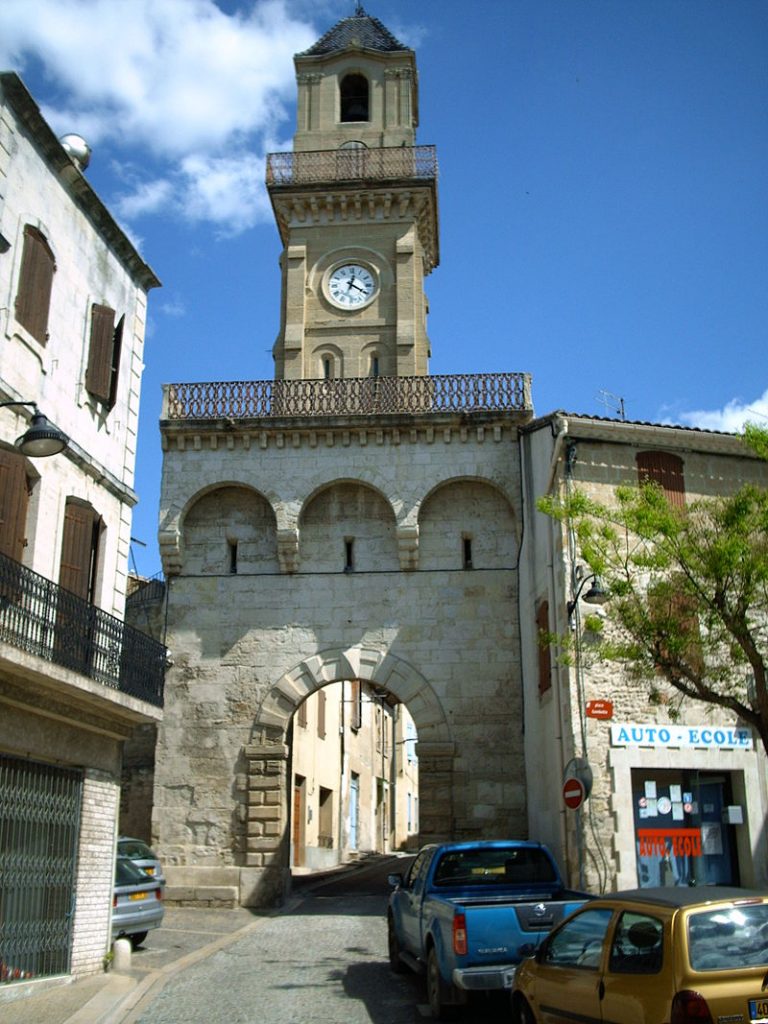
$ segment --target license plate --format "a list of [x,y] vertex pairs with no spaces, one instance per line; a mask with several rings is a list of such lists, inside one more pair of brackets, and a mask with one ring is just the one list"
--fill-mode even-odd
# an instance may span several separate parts
[[138,892],[129,894],[129,900],[142,900],[146,898],[147,894],[146,892]]
[[751,1024],[763,1024],[768,1021],[768,999],[763,998],[755,1000],[749,1000],[749,1017]]

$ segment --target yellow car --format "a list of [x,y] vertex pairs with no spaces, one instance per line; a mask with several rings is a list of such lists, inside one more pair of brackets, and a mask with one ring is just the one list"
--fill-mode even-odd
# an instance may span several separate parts
[[516,970],[512,991],[512,1019],[518,1024],[726,1024],[768,1024],[768,893],[725,887],[635,889],[595,898],[569,917],[548,935],[532,958],[524,960]]

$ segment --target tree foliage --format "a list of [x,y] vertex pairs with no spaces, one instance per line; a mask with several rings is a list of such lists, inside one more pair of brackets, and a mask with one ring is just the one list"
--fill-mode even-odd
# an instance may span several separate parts
[[670,504],[659,485],[649,484],[617,488],[614,505],[602,505],[578,490],[566,499],[546,498],[538,503],[542,511],[566,521],[575,531],[581,556],[610,592],[606,628],[596,637],[592,650],[600,658],[622,661],[630,675],[657,690],[660,676],[682,696],[726,708],[755,729],[768,753],[768,695],[765,672],[768,661],[768,492],[752,485],[744,486],[733,495],[690,502],[683,509]]

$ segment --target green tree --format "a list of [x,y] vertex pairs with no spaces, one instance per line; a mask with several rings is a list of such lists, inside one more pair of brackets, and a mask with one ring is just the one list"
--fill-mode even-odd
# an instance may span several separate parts
[[[768,754],[768,491],[751,485],[743,486],[733,495],[689,502],[683,509],[671,505],[659,485],[649,484],[619,487],[610,506],[594,501],[578,490],[566,499],[544,498],[538,503],[541,510],[574,527],[582,557],[610,592],[606,624],[589,647],[593,656],[622,662],[630,676],[647,684],[653,695],[661,677],[683,697],[726,708],[754,728]],[[768,433],[758,430],[749,443],[760,453],[758,445],[765,442],[768,454]]]

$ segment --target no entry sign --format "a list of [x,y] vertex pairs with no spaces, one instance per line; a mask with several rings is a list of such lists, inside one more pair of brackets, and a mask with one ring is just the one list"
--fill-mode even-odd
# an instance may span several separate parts
[[564,782],[562,791],[565,804],[570,809],[578,809],[584,801],[586,795],[583,783],[577,778],[569,778]]

